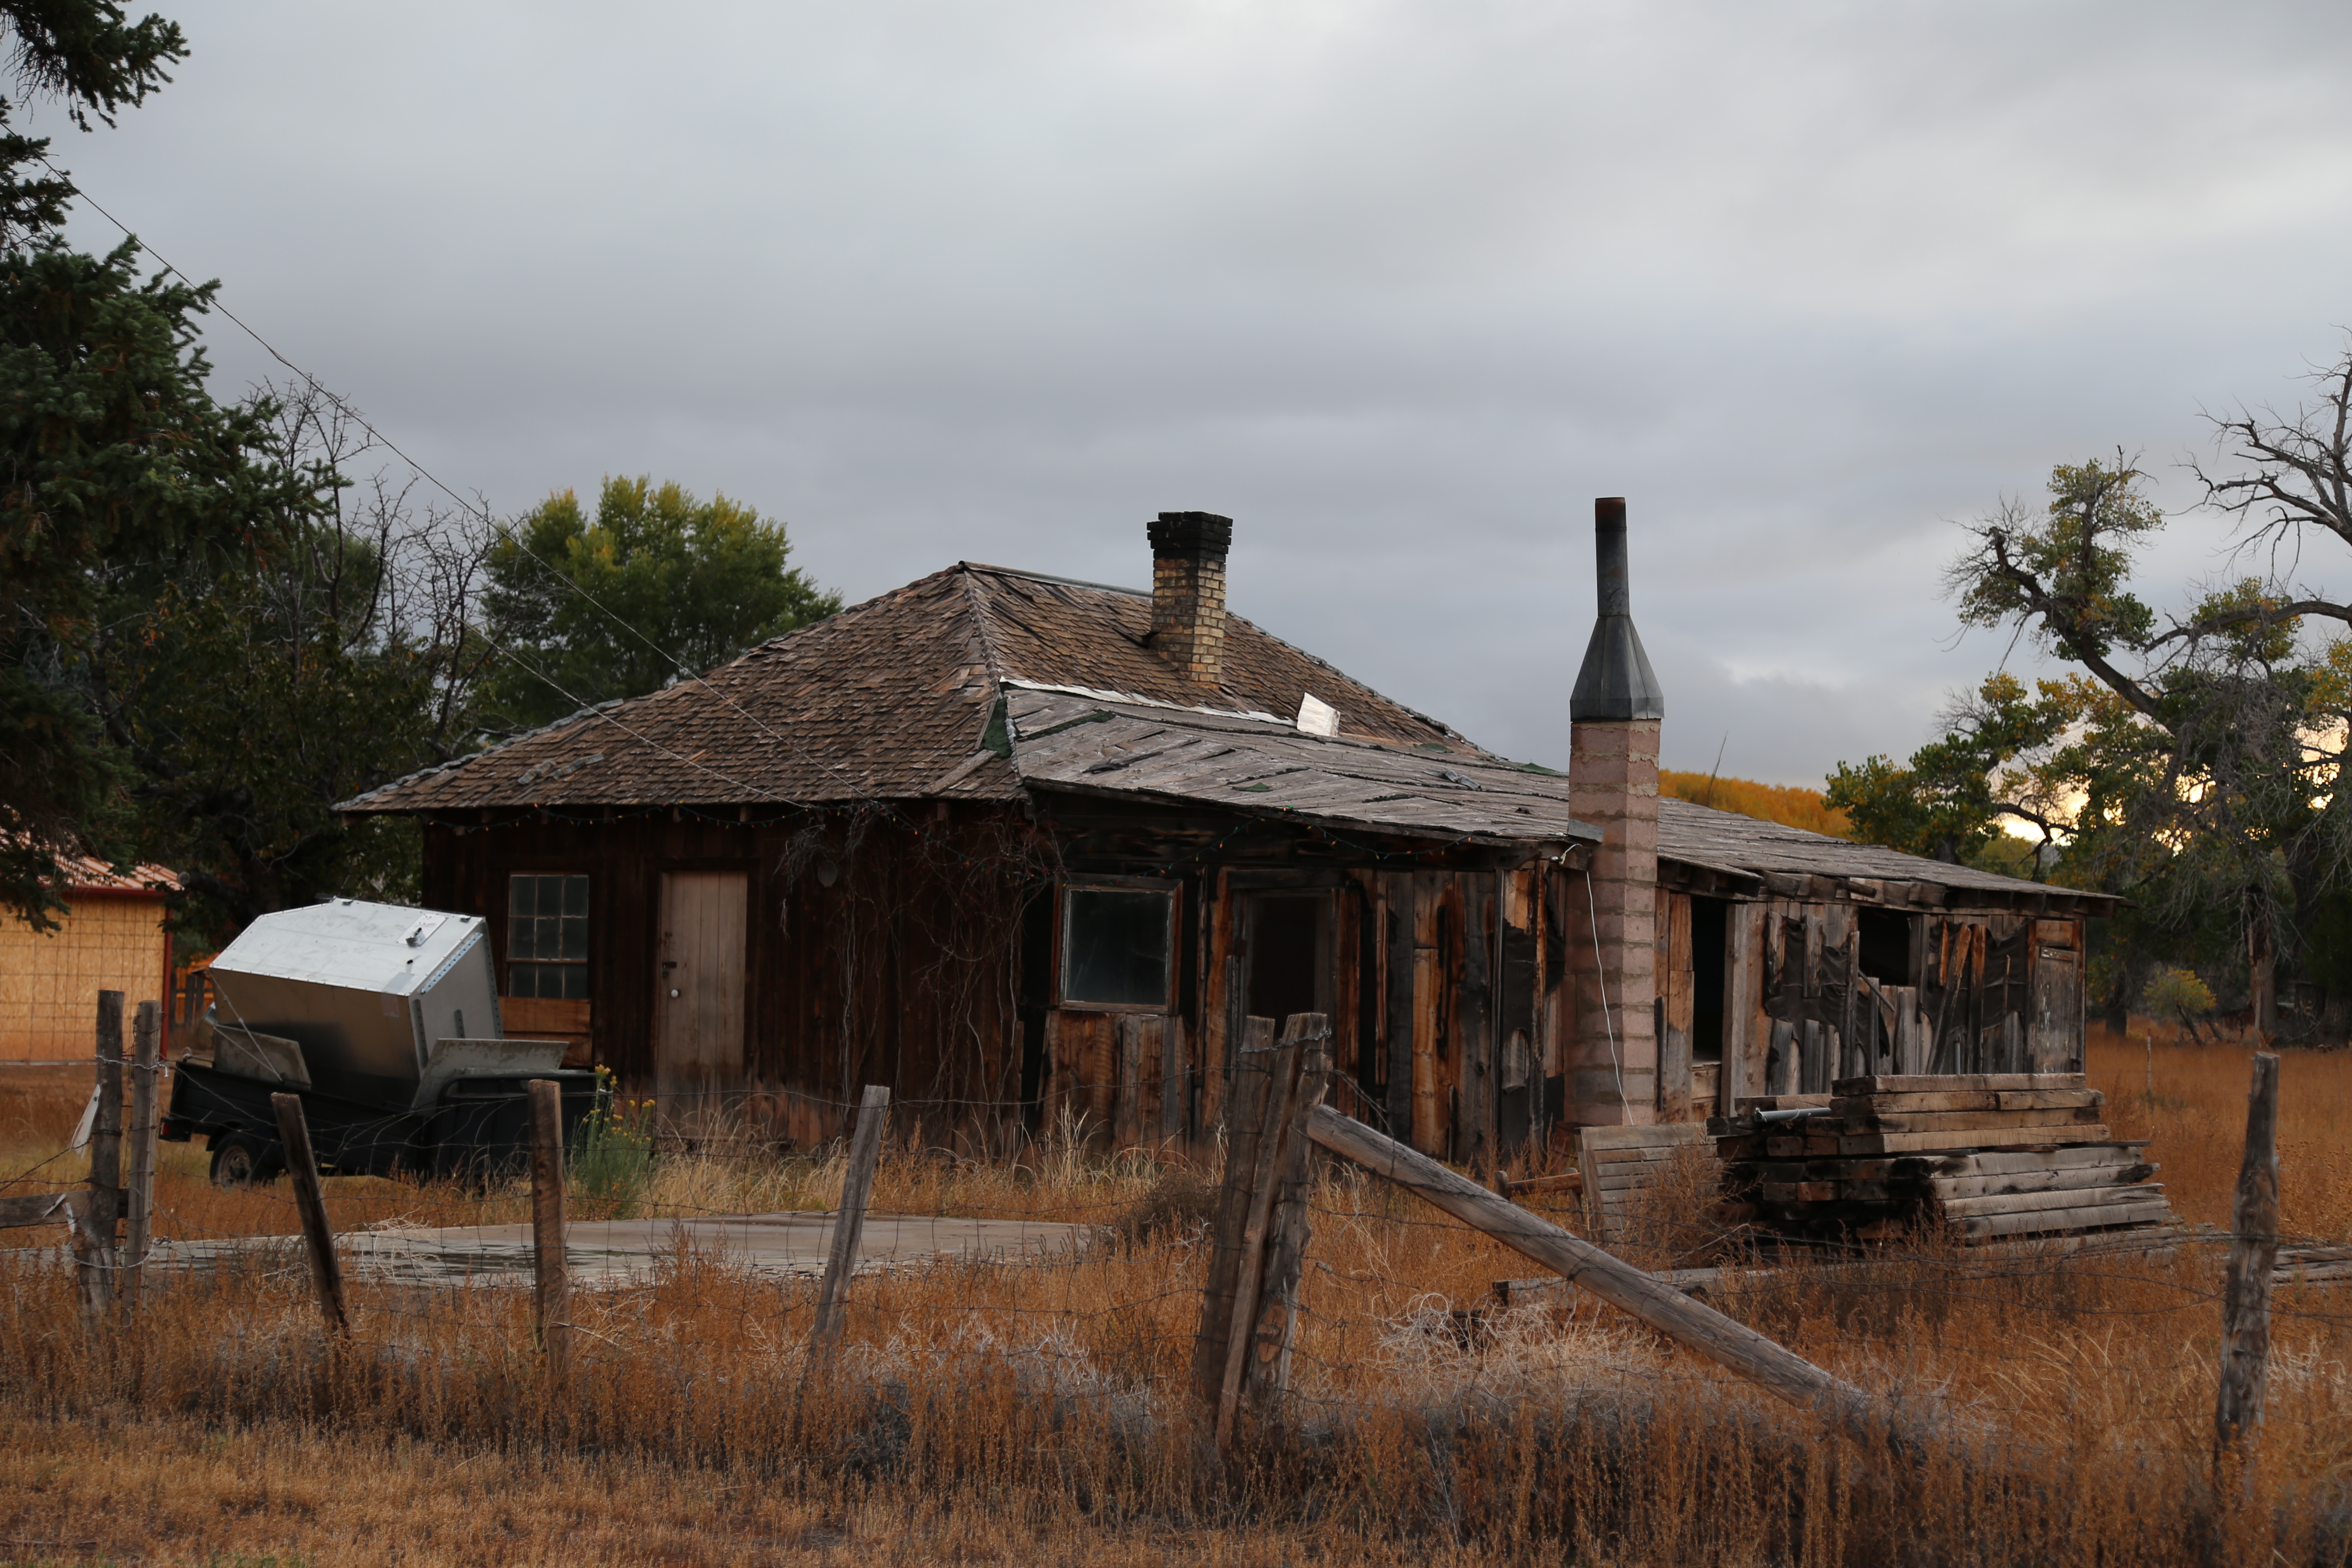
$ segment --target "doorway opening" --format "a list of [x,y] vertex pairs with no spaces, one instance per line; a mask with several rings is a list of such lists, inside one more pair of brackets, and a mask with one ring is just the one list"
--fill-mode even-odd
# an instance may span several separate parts
[[1247,1015],[1280,1021],[1296,1013],[1330,1013],[1332,992],[1332,900],[1328,892],[1264,892],[1246,895],[1242,906],[1246,970],[1244,991]]
[[1692,1009],[1692,1061],[1721,1063],[1725,1026],[1726,969],[1728,962],[1728,902],[1715,898],[1695,897],[1691,900]]

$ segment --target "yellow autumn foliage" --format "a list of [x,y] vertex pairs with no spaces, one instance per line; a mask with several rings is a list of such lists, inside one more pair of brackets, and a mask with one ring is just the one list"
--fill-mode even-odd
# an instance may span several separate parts
[[1714,776],[1702,773],[1660,769],[1659,786],[1661,794],[1716,808],[1839,837],[1851,837],[1851,826],[1844,813],[1827,806],[1822,791],[1799,786],[1775,785],[1744,779]]

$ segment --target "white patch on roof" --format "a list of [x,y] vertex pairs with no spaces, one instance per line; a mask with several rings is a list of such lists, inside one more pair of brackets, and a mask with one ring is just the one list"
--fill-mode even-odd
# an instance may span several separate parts
[[1004,687],[1052,694],[1069,695],[1120,704],[1250,721],[1293,728],[1292,722],[1273,714],[1256,710],[1240,710],[1174,703],[1139,695],[1076,686],[1039,683],[1009,677],[1003,681]]
[[1336,736],[1339,726],[1339,710],[1309,692],[1303,694],[1298,714],[1295,721],[1296,727],[1302,733],[1318,736]]

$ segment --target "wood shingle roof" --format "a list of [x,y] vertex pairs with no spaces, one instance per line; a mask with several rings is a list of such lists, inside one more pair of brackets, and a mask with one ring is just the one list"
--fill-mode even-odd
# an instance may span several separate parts
[[1019,787],[1011,767],[977,762],[1000,687],[1010,680],[1076,687],[1159,701],[1294,715],[1308,691],[1339,709],[1344,732],[1480,754],[1467,741],[1235,616],[1227,622],[1224,683],[1213,693],[1189,683],[1149,648],[1150,595],[966,563],[933,574],[757,647],[701,677],[644,697],[588,710],[504,744],[399,780],[342,804],[344,812],[405,813],[553,806],[850,803],[865,799],[1012,798]]
[[[342,803],[344,812],[423,814],[600,806],[834,805],[872,800],[1013,800],[1036,790],[1181,803],[1420,837],[1565,844],[1599,837],[1571,815],[1565,775],[1492,756],[1438,721],[1407,709],[1236,616],[1227,621],[1223,679],[1214,692],[1190,683],[1151,648],[1149,594],[963,562],[763,645],[692,681],[598,709]],[[1998,902],[2052,891],[2032,883],[1667,799],[1660,801],[1659,857],[1744,878],[1792,877],[1937,886]],[[1308,694],[1339,710],[1337,735],[1303,734],[1293,721]]]

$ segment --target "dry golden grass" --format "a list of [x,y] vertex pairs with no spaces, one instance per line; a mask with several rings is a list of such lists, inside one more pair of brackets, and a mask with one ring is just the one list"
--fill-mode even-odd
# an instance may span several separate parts
[[[135,1332],[85,1335],[61,1269],[0,1268],[0,1561],[247,1561],[467,1563],[1487,1561],[1748,1563],[2344,1562],[2352,1466],[2352,1289],[2283,1292],[2267,1428],[2251,1493],[2208,1486],[2219,1258],[2212,1248],[2090,1265],[2057,1257],[1990,1260],[1932,1245],[1851,1271],[1788,1270],[1733,1290],[1726,1309],[1843,1375],[1906,1400],[1937,1402],[1958,1443],[1916,1469],[1892,1469],[1608,1310],[1491,1310],[1490,1281],[1534,1271],[1516,1255],[1365,1176],[1335,1171],[1319,1187],[1289,1420],[1230,1466],[1202,1450],[1184,1387],[1205,1249],[1189,1229],[1182,1182],[1139,1157],[1101,1160],[1064,1143],[1015,1166],[972,1166],[900,1146],[885,1158],[875,1200],[884,1209],[1095,1220],[1149,1214],[1142,1234],[1048,1268],[941,1267],[859,1279],[838,1368],[803,1384],[812,1291],[690,1255],[672,1258],[647,1286],[583,1297],[577,1377],[548,1386],[520,1291],[358,1286],[352,1343],[326,1346],[300,1271],[281,1256],[166,1283]],[[2149,1137],[2178,1210],[2224,1226],[2244,1118],[2245,1052],[2157,1042],[2151,1100],[2137,1029],[2130,1042],[2094,1041],[2093,1069],[2120,1135]],[[2336,1150],[2352,1058],[2295,1055],[2284,1064],[2287,1223],[2317,1238],[2352,1235],[2352,1198]],[[839,1189],[838,1162],[775,1159],[725,1145],[666,1161],[647,1202],[656,1214],[824,1205]],[[337,1224],[521,1217],[520,1194],[331,1181]],[[215,1194],[192,1151],[173,1150],[158,1206],[185,1231],[289,1232],[284,1193]],[[21,1172],[57,1150],[79,1104],[64,1077],[44,1092],[0,1078],[0,1172]],[[1665,1215],[1643,1262],[1689,1261]]]

